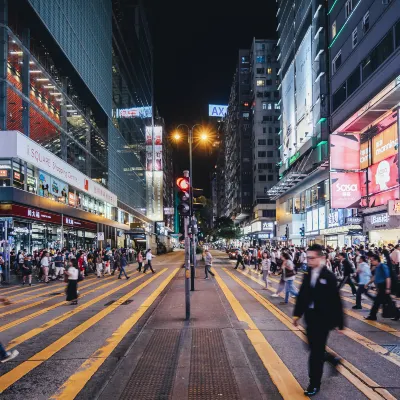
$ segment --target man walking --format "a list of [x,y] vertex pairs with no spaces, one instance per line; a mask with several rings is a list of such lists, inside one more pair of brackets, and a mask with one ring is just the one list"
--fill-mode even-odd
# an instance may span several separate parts
[[245,269],[245,265],[244,265],[242,252],[239,248],[236,253],[237,255],[237,261],[235,269],[237,269],[240,263],[242,266],[243,271]]
[[118,278],[119,279],[121,279],[122,272],[125,275],[126,279],[129,279],[129,277],[126,272],[125,269],[128,263],[125,252],[124,251],[120,257],[120,272]]
[[209,250],[207,248],[205,251],[205,279],[209,279],[208,277],[208,273],[209,273],[213,276],[215,276],[213,272],[209,269],[212,267],[212,262],[213,258]]
[[339,259],[343,268],[343,278],[340,283],[339,286],[339,290],[343,288],[343,287],[346,283],[351,287],[352,293],[355,297],[357,291],[353,282],[351,278],[351,275],[355,272],[354,269],[353,265],[348,258],[346,254],[346,253],[343,252],[339,254]]
[[372,307],[369,315],[364,319],[374,321],[378,320],[377,319],[377,313],[380,306],[391,302],[392,301],[390,297],[391,289],[391,281],[389,267],[385,264],[381,263],[379,255],[373,254],[370,258],[371,265],[375,267],[375,273],[368,282],[365,286],[366,290],[373,281],[377,288],[377,294],[374,300],[374,303]]
[[305,315],[306,331],[310,350],[309,361],[309,376],[310,382],[308,387],[304,393],[307,396],[312,396],[319,392],[322,378],[324,361],[328,361],[337,367],[339,360],[325,350],[326,343],[330,332],[333,328],[343,329],[344,323],[344,317],[342,305],[337,286],[335,275],[326,268],[326,258],[322,246],[315,244],[308,248],[307,253],[307,257],[308,269],[305,273],[302,285],[301,286],[294,311],[293,322],[296,327],[298,324],[298,319]]

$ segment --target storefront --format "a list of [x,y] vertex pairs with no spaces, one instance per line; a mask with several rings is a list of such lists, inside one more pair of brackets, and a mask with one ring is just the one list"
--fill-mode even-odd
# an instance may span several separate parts
[[[254,246],[262,246],[267,244],[271,244],[271,242],[274,238],[274,222],[268,221],[254,221],[251,225],[251,234],[247,231],[250,229],[246,229],[247,234],[251,236],[251,244]],[[249,226],[245,228],[250,228],[250,226]]]
[[92,248],[96,246],[96,240],[97,224],[92,222],[85,221],[31,207],[14,204],[0,204],[0,219],[6,216],[9,226],[8,233],[8,239],[11,247],[17,250],[24,249],[30,252],[40,249],[49,248],[60,249],[64,247],[71,248]]
[[364,231],[368,236],[369,241],[370,245],[374,245],[380,247],[384,245],[400,243],[400,216],[391,215],[387,212],[379,213],[365,216],[364,221]]

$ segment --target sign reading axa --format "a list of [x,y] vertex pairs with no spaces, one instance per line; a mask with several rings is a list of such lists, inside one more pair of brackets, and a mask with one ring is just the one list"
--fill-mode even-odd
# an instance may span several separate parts
[[226,116],[228,106],[226,105],[217,105],[209,104],[209,116],[216,117],[225,117],[225,114]]

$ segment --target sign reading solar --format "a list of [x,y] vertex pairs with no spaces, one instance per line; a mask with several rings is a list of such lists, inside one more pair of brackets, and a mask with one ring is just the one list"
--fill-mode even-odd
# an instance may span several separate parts
[[225,117],[225,114],[226,116],[228,106],[226,105],[217,105],[209,104],[209,116],[214,117]]

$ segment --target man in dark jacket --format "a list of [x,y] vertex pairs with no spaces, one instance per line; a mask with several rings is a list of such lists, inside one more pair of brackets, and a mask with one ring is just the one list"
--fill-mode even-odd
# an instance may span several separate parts
[[294,325],[298,326],[298,319],[304,315],[307,328],[306,327],[308,341],[310,350],[309,363],[309,373],[310,383],[307,389],[304,393],[308,396],[315,395],[320,389],[324,361],[328,361],[337,366],[339,360],[325,350],[326,344],[330,330],[337,328],[343,329],[344,323],[344,315],[335,275],[327,269],[325,264],[326,259],[322,246],[315,244],[308,248],[307,253],[307,259],[308,269],[304,276],[295,307],[293,321]]
[[357,291],[353,282],[351,278],[351,275],[355,272],[353,264],[349,261],[348,257],[345,252],[341,253],[340,253],[338,257],[340,261],[342,267],[343,273],[343,277],[339,285],[339,290],[343,288],[343,287],[346,283],[351,287],[353,296],[354,295],[356,295]]

